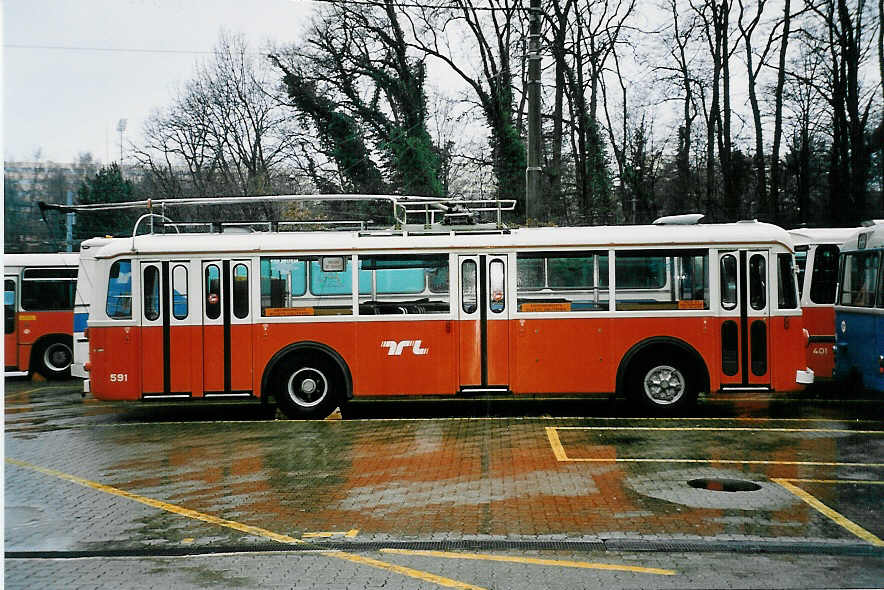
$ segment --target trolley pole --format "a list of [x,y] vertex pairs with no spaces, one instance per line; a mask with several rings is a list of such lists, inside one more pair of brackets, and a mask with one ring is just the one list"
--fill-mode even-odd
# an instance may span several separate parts
[[540,109],[541,91],[540,39],[541,25],[541,7],[540,0],[530,0],[529,19],[528,78],[528,131],[526,181],[526,219],[538,221],[542,215],[541,174],[541,113]]

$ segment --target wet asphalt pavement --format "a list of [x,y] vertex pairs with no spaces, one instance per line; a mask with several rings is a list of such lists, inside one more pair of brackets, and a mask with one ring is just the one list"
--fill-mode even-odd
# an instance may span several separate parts
[[870,393],[846,396],[831,386],[787,396],[739,392],[703,400],[690,415],[666,420],[636,416],[624,402],[598,398],[575,400],[466,399],[357,402],[344,407],[342,419],[306,422],[277,419],[273,409],[251,404],[112,404],[81,396],[76,381],[42,383],[8,379],[5,383],[5,583],[10,588],[441,588],[789,588],[884,587],[884,401]]

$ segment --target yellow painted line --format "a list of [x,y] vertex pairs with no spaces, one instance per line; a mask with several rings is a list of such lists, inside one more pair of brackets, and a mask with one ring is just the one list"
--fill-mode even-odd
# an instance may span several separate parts
[[863,539],[876,546],[884,546],[884,542],[873,534],[824,504],[813,496],[784,479],[777,479],[775,478],[771,480],[780,485],[788,490],[809,505],[853,534]]
[[[103,492],[132,500],[146,505],[200,521],[237,530],[251,535],[264,537],[281,543],[292,544],[310,544],[305,541],[265,529],[214,516],[150,498],[58,471],[7,457],[5,462],[68,481]],[[340,551],[332,551],[321,553],[332,557],[389,571],[417,579],[434,583],[444,587],[468,590],[484,590],[479,587],[430,573]]]
[[441,586],[466,590],[484,590],[480,587],[468,584],[426,572],[377,560],[371,558],[358,555],[340,552],[331,552],[325,554],[355,563],[360,564],[367,565],[401,574],[407,576],[435,583]]
[[[653,458],[574,458],[568,457],[560,440],[557,430],[566,430],[590,429],[594,427],[544,427],[555,457],[560,462],[616,463],[668,463],[691,464],[710,463],[729,464],[764,465],[793,465],[837,467],[841,466],[862,467],[884,467],[884,463],[852,463],[804,461],[744,460],[719,459]],[[720,431],[729,429],[713,428],[708,430]],[[680,430],[676,428],[661,428],[661,430]],[[616,430],[621,428],[614,427],[610,429]],[[602,427],[607,430],[610,427]]]
[[565,462],[570,461],[565,452],[558,435],[556,427],[545,427],[546,432],[556,459],[561,462]]
[[474,554],[439,551],[428,551],[393,549],[381,549],[381,553],[386,553],[455,559],[490,561],[563,567],[629,572],[662,575],[677,575],[675,571],[671,570],[633,566],[573,561],[545,559],[511,556],[484,554]]
[[730,431],[741,432],[781,432],[798,433],[802,432],[817,433],[840,433],[877,435],[884,436],[884,430],[861,430],[814,428],[785,428],[775,427],[767,428],[761,427],[757,428],[741,427],[652,427],[630,426],[590,426],[574,427],[562,426],[560,427],[552,427],[561,430],[583,430],[614,431],[618,430],[641,431],[703,431],[726,432]]
[[345,532],[309,532],[302,534],[302,538],[325,538],[338,537],[355,538],[359,531],[358,529],[352,529]]
[[884,463],[850,463],[807,461],[791,461],[728,459],[717,459],[713,458],[695,459],[663,458],[568,458],[564,461],[573,462],[604,463],[671,463],[698,464],[703,463],[761,465],[788,465],[811,466],[846,467],[861,467],[884,468]]
[[862,484],[877,485],[884,485],[884,481],[868,480],[835,480],[817,479],[795,478],[779,478],[783,481],[794,483],[807,483],[830,484],[857,484],[864,485]]

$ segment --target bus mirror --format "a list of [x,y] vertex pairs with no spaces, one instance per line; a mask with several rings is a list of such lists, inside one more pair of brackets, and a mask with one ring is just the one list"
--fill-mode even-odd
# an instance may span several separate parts
[[344,257],[336,256],[338,257],[321,257],[321,270],[324,272],[343,272],[345,269]]

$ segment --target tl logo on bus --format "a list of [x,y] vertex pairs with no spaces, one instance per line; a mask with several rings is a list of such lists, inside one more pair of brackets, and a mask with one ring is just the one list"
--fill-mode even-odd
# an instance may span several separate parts
[[412,354],[417,355],[427,355],[430,349],[426,348],[421,348],[421,340],[405,340],[401,341],[381,341],[381,347],[388,349],[387,356],[401,356],[406,348],[411,348]]

